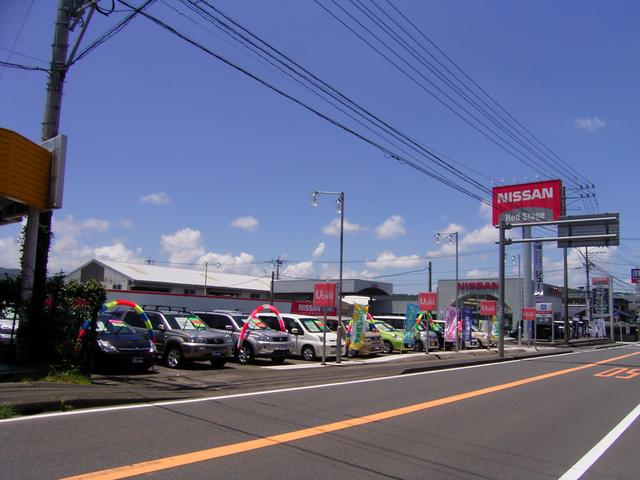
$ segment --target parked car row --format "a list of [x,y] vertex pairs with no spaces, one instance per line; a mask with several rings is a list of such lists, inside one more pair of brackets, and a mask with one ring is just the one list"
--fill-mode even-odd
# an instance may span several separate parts
[[[323,320],[309,315],[281,314],[285,332],[280,330],[280,321],[274,313],[264,312],[250,318],[247,314],[232,310],[188,311],[176,308],[144,306],[144,315],[129,309],[118,309],[103,314],[98,318],[96,357],[100,364],[121,365],[144,371],[158,361],[170,368],[180,368],[193,361],[209,361],[214,368],[220,368],[233,359],[242,364],[252,363],[256,358],[270,359],[274,363],[282,363],[288,356],[298,356],[307,361],[325,357],[332,358],[337,356],[337,318],[327,319],[326,328]],[[364,344],[357,350],[352,349],[348,318],[343,319],[343,341],[340,352],[341,356],[370,355],[410,350],[423,351],[428,342],[430,349],[453,348],[453,344],[444,341],[444,321],[439,332],[426,329],[422,324],[417,325],[412,342],[405,343],[404,316],[381,316],[367,322]],[[488,334],[474,330],[472,346],[489,347]],[[246,333],[241,344],[238,345],[241,333],[246,324]],[[145,321],[145,314],[151,326],[150,332]]]

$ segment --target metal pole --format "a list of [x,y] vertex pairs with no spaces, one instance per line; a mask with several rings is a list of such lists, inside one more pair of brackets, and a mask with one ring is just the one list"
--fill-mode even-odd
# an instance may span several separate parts
[[340,249],[339,272],[339,289],[337,301],[338,307],[338,318],[337,341],[336,363],[341,363],[342,330],[342,316],[341,311],[343,284],[343,248],[344,218],[344,192],[339,193],[340,209]]
[[612,277],[608,277],[609,295],[609,304],[610,320],[611,340],[615,343],[614,320],[614,312],[613,293],[614,295],[613,288],[613,284]]
[[588,253],[588,247],[585,247],[586,274],[586,280],[585,297],[588,326],[591,327],[592,321],[592,316],[590,296],[591,291],[590,278],[590,265]]
[[[69,28],[72,12],[73,0],[59,0],[54,34],[52,46],[52,53],[46,99],[42,127],[42,142],[54,137],[58,134],[64,79],[67,71],[66,58],[68,48]],[[37,248],[41,213],[36,207],[29,207],[24,243],[21,294],[23,301],[27,302],[31,300],[33,292],[37,259]],[[49,218],[46,227],[50,227],[50,213],[48,213]],[[43,272],[47,269],[39,266],[38,270]]]
[[504,357],[504,322],[505,300],[505,226],[504,222],[500,222],[499,231],[499,297],[498,326],[499,330],[498,335],[498,355],[500,358]]
[[[455,248],[456,270],[456,297],[455,301],[456,309],[456,316],[458,324],[461,320],[460,316],[459,301],[459,266],[458,243],[458,232],[455,232]],[[458,325],[456,325],[456,351],[460,350],[460,341],[461,339],[458,333]]]
[[327,307],[323,307],[324,318],[323,331],[323,338],[322,359],[322,365],[326,365],[326,343],[327,321]]
[[274,281],[275,273],[273,270],[271,273],[270,293],[270,304],[273,305],[274,299]]
[[[207,293],[207,289],[208,269],[208,261],[205,261],[204,264],[205,268],[204,285],[204,293],[203,293],[206,297]],[[271,305],[273,302],[273,294],[271,297]]]
[[564,341],[566,346],[570,345],[569,344],[570,338],[569,315],[568,294],[568,249],[564,248],[563,257],[564,255],[563,266],[564,281],[563,286],[563,305],[564,327]]
[[518,274],[520,298],[519,297],[520,303],[520,315],[518,323],[518,346],[520,347],[522,344],[522,322],[523,324],[522,315],[522,288],[521,265],[521,256],[519,253],[517,257],[518,259]]
[[[525,243],[523,247],[523,255],[524,259],[523,270],[523,281],[522,285],[523,291],[523,308],[531,308],[535,306],[533,303],[533,292],[532,269],[532,249],[530,243]],[[522,227],[522,238],[531,238],[532,234],[531,231],[531,227]],[[533,337],[531,330],[533,323],[526,323],[527,331],[526,339],[530,343]]]
[[429,292],[432,292],[432,263],[430,260],[428,264],[429,278]]

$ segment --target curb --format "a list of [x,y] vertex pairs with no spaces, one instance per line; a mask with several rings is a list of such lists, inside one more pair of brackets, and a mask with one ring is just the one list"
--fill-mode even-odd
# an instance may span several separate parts
[[482,359],[464,360],[458,360],[429,366],[409,368],[402,371],[401,374],[407,374],[441,370],[476,365],[483,365],[497,363],[501,363],[514,360],[520,360],[550,356],[559,355],[573,352],[573,350],[565,350],[561,351],[541,352],[520,355],[512,355],[501,357]]
[[9,403],[16,414],[13,418],[17,416],[29,416],[47,413],[58,412],[62,412],[101,407],[125,405],[132,405],[184,399],[193,397],[190,396],[161,397],[143,399],[121,398],[112,398],[80,399],[76,398],[28,402],[16,404]]

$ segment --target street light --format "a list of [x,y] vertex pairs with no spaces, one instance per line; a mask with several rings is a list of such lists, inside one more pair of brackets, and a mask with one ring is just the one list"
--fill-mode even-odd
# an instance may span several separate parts
[[518,345],[521,346],[522,333],[523,327],[522,313],[523,291],[522,287],[521,266],[521,254],[516,255],[512,255],[511,259],[514,266],[517,260],[518,270],[519,289],[520,295],[520,318],[518,324]]
[[342,321],[341,310],[343,283],[343,243],[344,221],[344,192],[314,191],[312,194],[312,207],[318,207],[318,196],[323,195],[330,195],[337,196],[336,204],[337,210],[340,215],[340,237],[339,280],[337,300],[338,319],[336,349],[336,362],[341,364],[342,331]]
[[[459,322],[460,320],[460,313],[458,297],[459,297],[459,266],[458,243],[458,232],[437,232],[435,235],[436,241],[436,245],[440,245],[440,235],[448,235],[448,244],[452,245],[455,237],[455,264],[456,268],[455,289],[455,297],[456,317]],[[459,339],[456,333],[456,352],[459,348]]]

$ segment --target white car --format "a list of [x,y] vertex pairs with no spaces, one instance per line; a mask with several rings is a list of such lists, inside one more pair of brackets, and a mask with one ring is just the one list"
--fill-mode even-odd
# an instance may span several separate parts
[[0,346],[11,345],[16,345],[16,335],[18,328],[19,324],[19,320],[16,318],[2,318],[0,321]]
[[[322,320],[316,317],[288,313],[281,315],[287,331],[291,336],[293,347],[291,353],[294,355],[300,355],[305,360],[312,360],[322,357],[323,347],[323,330],[324,324]],[[337,334],[327,328],[326,333],[326,357],[336,357]],[[263,313],[256,315],[262,320],[271,328],[279,330],[278,320],[276,316],[272,314]],[[342,348],[341,355],[345,354],[345,346],[343,343]]]

